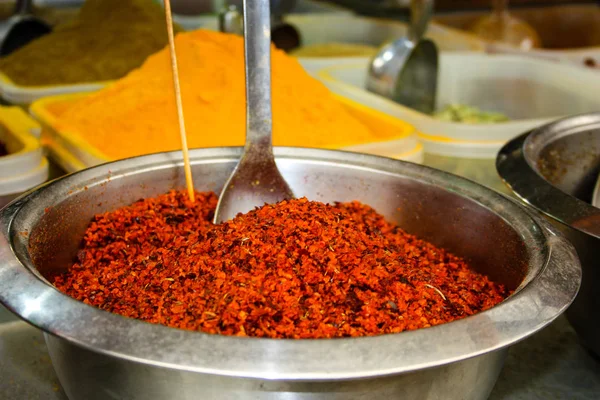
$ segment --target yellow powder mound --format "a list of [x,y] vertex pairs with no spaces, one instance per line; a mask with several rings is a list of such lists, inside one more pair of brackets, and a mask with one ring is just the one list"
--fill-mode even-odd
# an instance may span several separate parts
[[[79,101],[60,115],[60,130],[72,132],[80,132],[87,141],[112,158],[121,158],[155,152],[180,149],[180,145],[169,53],[166,48],[147,59],[141,67],[110,86]],[[243,145],[245,132],[245,104],[243,38],[234,35],[199,30],[177,35],[176,43],[188,140],[190,148]],[[274,48],[272,52],[272,81],[274,145],[334,148],[372,141],[376,134],[351,115],[345,107],[321,83],[309,76],[295,59]]]

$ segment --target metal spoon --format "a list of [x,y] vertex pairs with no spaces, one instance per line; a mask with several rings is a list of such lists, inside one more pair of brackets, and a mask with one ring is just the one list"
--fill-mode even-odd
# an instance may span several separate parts
[[373,92],[424,112],[432,112],[435,105],[435,93],[437,89],[437,75],[438,61],[437,48],[433,42],[423,38],[432,15],[433,5],[433,0],[411,0],[411,19],[407,35],[384,46],[372,60],[370,64],[367,79],[367,89]]
[[5,56],[24,46],[33,40],[51,32],[51,27],[39,18],[33,16],[31,12],[31,0],[17,0],[14,15],[0,26],[0,56]]
[[226,183],[221,193],[215,213],[214,222],[218,223],[232,219],[239,213],[247,212],[266,203],[273,203],[294,197],[293,193],[277,168],[273,154],[272,143],[271,73],[270,40],[270,13],[268,0],[244,0],[244,31],[246,87],[246,142],[240,161]]

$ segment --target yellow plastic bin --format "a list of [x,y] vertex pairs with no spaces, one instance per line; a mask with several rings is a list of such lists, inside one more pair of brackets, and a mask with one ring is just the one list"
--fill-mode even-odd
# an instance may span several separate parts
[[22,193],[34,188],[48,179],[48,162],[43,153],[38,136],[41,127],[21,109],[17,107],[0,107],[0,139],[5,145],[9,154],[0,157],[0,209],[8,203]]
[[[39,120],[42,126],[42,142],[48,148],[50,156],[66,171],[72,172],[113,160],[98,149],[89,144],[79,132],[68,132],[60,129],[59,121],[61,113],[68,108],[70,104],[87,95],[88,94],[70,94],[48,97],[35,101],[31,106],[30,110],[32,115]],[[346,147],[339,149],[356,152],[361,152],[390,157],[412,162],[419,163],[423,161],[423,149],[417,138],[417,132],[413,126],[405,122],[342,97],[338,96],[339,101],[343,103],[354,116],[372,129],[376,130],[378,135],[384,140]]]

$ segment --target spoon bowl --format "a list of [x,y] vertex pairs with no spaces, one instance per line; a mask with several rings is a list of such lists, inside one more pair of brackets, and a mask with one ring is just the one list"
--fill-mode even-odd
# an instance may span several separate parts
[[239,162],[222,190],[215,213],[214,222],[219,223],[232,219],[239,213],[247,212],[258,207],[294,197],[290,188],[282,176],[276,165],[272,147],[271,69],[270,46],[270,18],[269,1],[254,1],[244,0],[244,28],[246,91],[246,141],[243,153]]
[[437,49],[434,43],[423,38],[432,15],[433,5],[433,0],[412,0],[411,5],[411,20],[407,36],[398,39],[382,47],[371,61],[367,77],[367,90],[391,99],[401,104],[409,106],[418,105],[417,109],[424,112],[432,112],[435,105],[435,95],[437,87],[437,70],[438,64]]

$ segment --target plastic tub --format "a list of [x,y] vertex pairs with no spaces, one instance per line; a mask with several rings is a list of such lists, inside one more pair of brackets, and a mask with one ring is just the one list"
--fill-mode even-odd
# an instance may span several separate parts
[[[87,94],[67,94],[40,99],[32,104],[31,113],[42,123],[42,141],[49,151],[52,158],[67,172],[72,172],[113,160],[94,147],[89,144],[75,132],[65,132],[56,127],[62,111],[72,103]],[[423,161],[423,147],[418,141],[415,128],[411,125],[355,102],[339,97],[339,99],[355,117],[389,140],[362,144],[344,148],[344,150],[374,154],[419,163]]]
[[48,177],[48,162],[44,156],[37,136],[41,127],[22,110],[16,107],[0,107],[0,139],[6,146],[9,154],[0,158],[0,208],[22,193],[31,189],[46,181]]
[[329,88],[355,101],[411,123],[417,128],[425,151],[425,164],[456,173],[497,189],[506,191],[494,170],[494,159],[500,148],[512,138],[535,127],[566,115],[590,112],[600,109],[600,81],[596,72],[571,66],[511,55],[495,55],[468,53],[441,53],[440,58],[440,69],[436,102],[438,108],[454,103],[466,104],[486,110],[503,113],[510,117],[512,121],[493,124],[471,124],[444,122],[364,90],[368,59],[320,69],[316,74]]

